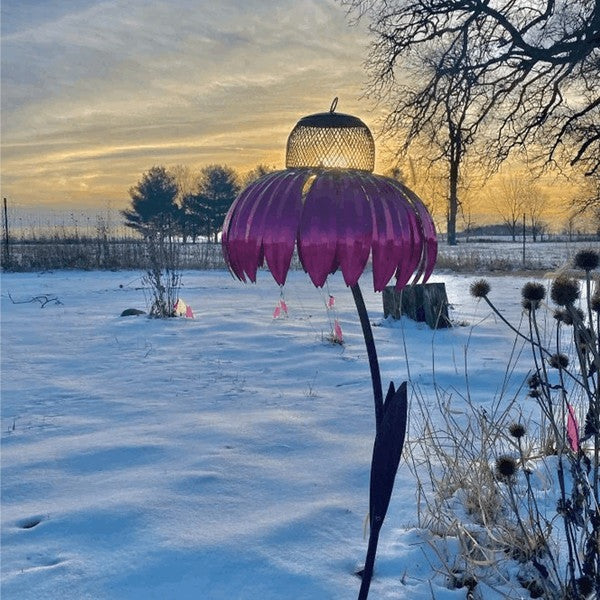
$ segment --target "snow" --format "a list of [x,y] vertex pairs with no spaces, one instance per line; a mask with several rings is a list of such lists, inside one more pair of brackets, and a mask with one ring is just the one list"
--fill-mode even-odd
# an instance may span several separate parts
[[[303,272],[292,272],[283,291],[290,318],[272,319],[281,292],[268,273],[260,273],[257,285],[239,284],[226,272],[184,272],[181,296],[194,311],[195,319],[152,320],[143,316],[119,317],[126,307],[147,308],[147,294],[135,272],[2,273],[2,395],[1,418],[2,464],[2,595],[8,599],[145,599],[345,599],[357,596],[360,580],[354,575],[366,553],[365,522],[374,419],[367,358],[351,295],[338,275],[332,276],[326,290],[316,290]],[[482,404],[491,403],[503,389],[507,357],[513,349],[514,335],[467,292],[475,276],[440,273],[431,280],[445,282],[456,328],[434,331],[408,320],[383,321],[380,295],[372,292],[369,273],[361,283],[374,328],[384,383],[410,378],[425,397],[441,384],[459,404],[466,394],[465,349],[469,360],[469,397]],[[370,599],[465,599],[466,589],[449,590],[435,573],[441,562],[418,526],[414,477],[403,459],[382,533]],[[520,289],[527,277],[492,277],[492,296],[517,323],[520,317]],[[515,364],[506,397],[516,394],[531,365],[523,355]],[[328,341],[335,317],[343,327],[344,346]],[[12,303],[47,294],[61,303]],[[335,295],[335,314],[325,308],[329,294]]]

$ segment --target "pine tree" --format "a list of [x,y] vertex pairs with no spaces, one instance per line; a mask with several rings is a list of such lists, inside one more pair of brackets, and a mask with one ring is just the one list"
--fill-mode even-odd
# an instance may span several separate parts
[[217,241],[219,232],[221,231],[226,214],[240,190],[237,174],[233,169],[222,165],[211,165],[202,169],[199,184],[196,193],[187,195],[184,199],[182,205],[186,215],[186,228],[194,238],[194,233],[198,232],[210,239]]
[[180,210],[175,201],[178,193],[178,188],[175,178],[163,166],[154,166],[148,171],[144,173],[141,180],[133,187],[129,191],[131,199],[131,209],[120,211],[125,218],[125,225],[136,230],[146,237],[157,235],[162,238],[173,235],[178,227]]

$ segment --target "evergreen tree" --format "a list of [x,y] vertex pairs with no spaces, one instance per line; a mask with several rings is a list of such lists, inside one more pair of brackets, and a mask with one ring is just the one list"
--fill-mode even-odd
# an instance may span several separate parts
[[209,220],[207,217],[207,208],[202,196],[197,193],[189,193],[182,197],[181,207],[182,213],[181,223],[181,228],[184,233],[185,237],[190,237],[195,244],[197,237],[204,235],[209,236]]
[[175,178],[163,166],[154,166],[148,171],[144,173],[141,180],[133,187],[129,191],[131,199],[131,209],[121,211],[127,226],[140,232],[145,237],[152,237],[156,235],[162,238],[173,235],[178,227],[180,210],[175,201],[178,193],[178,188]]
[[186,217],[186,229],[194,240],[197,232],[217,242],[218,234],[222,229],[225,217],[231,205],[240,191],[240,187],[236,172],[229,167],[221,165],[211,165],[202,169],[197,191],[184,197],[182,204]]

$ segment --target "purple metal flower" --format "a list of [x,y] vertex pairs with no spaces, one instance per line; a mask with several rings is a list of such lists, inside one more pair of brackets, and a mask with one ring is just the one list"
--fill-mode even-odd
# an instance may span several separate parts
[[[222,242],[225,259],[231,271],[240,279],[255,282],[258,268],[266,264],[278,284],[284,285],[296,246],[301,264],[317,288],[324,285],[328,275],[340,269],[346,284],[351,287],[357,283],[370,257],[372,261],[374,291],[382,291],[395,274],[397,290],[403,288],[415,273],[414,281],[427,281],[433,269],[437,253],[437,241],[433,221],[421,200],[405,186],[395,180],[371,173],[369,169],[326,168],[323,164],[339,162],[338,154],[331,160],[306,165],[290,156],[290,141],[294,142],[299,126],[322,133],[319,123],[324,121],[333,130],[336,126],[345,134],[352,126],[331,125],[332,120],[364,125],[358,118],[331,112],[312,115],[301,120],[290,136],[286,170],[269,173],[248,186],[232,205],[224,222]],[[299,162],[302,167],[292,166],[294,162]]]
[[414,281],[427,280],[434,267],[437,251],[435,228],[427,209],[415,194],[396,180],[372,174],[374,163],[374,141],[366,125],[356,117],[335,113],[336,98],[329,113],[311,115],[300,120],[288,138],[285,170],[267,174],[247,187],[231,206],[224,223],[222,241],[224,255],[230,269],[238,279],[256,281],[257,269],[266,263],[277,283],[284,285],[295,248],[303,267],[317,287],[323,287],[329,274],[341,270],[345,282],[352,290],[362,328],[369,360],[374,397],[376,434],[372,459],[370,497],[370,537],[358,600],[366,600],[372,576],[379,534],[390,500],[406,431],[408,403],[406,382],[396,389],[392,382],[384,399],[373,334],[358,280],[371,257],[374,289],[381,292],[395,274],[397,290],[403,288],[414,274]]

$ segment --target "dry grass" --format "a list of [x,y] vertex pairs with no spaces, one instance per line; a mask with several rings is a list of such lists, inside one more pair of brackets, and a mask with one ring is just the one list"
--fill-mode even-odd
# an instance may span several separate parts
[[[468,390],[468,364],[465,358],[466,386],[459,402],[453,402],[452,394],[436,386],[435,399],[425,397],[418,389],[414,389],[412,439],[405,449],[418,484],[420,525],[431,532],[432,545],[441,557],[440,543],[452,541],[460,548],[452,562],[443,562],[448,582],[461,583],[472,593],[480,581],[514,591],[514,597],[526,594],[551,600],[579,600],[600,596],[600,530],[598,526],[600,475],[600,340],[600,282],[594,289],[593,274],[578,272],[580,280],[570,279],[565,291],[551,287],[553,300],[566,303],[561,310],[561,318],[551,318],[555,311],[543,301],[531,303],[544,288],[530,284],[522,289],[526,327],[524,332],[504,321],[516,333],[512,354],[506,358],[506,379],[510,378],[517,360],[524,360],[517,347],[528,347],[533,376],[510,398],[503,394],[484,408],[471,402]],[[574,406],[580,407],[580,443],[577,447],[568,433],[568,416]],[[518,399],[528,395],[538,410],[527,418],[520,412]],[[577,288],[586,292],[579,307],[570,299]],[[481,298],[496,310],[487,293]],[[538,315],[548,310],[549,318]]]

